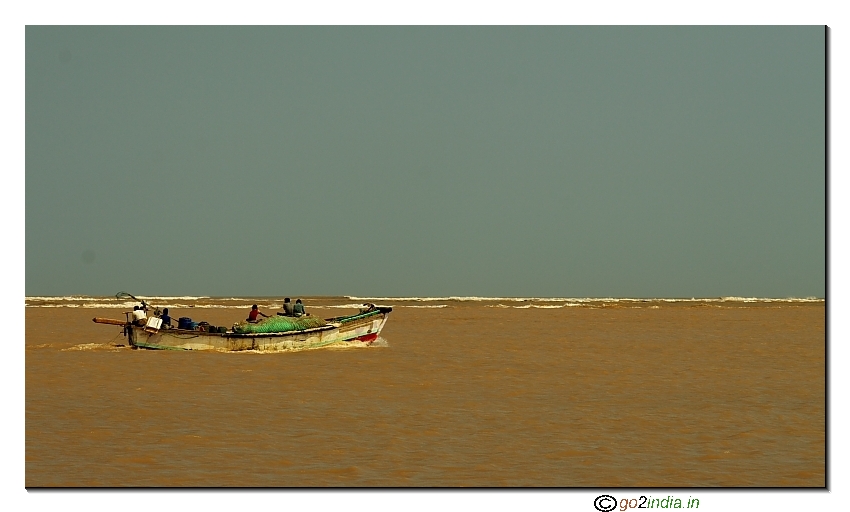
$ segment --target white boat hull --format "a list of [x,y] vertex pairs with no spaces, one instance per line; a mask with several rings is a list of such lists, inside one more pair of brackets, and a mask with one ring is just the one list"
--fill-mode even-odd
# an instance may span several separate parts
[[357,341],[369,344],[377,338],[386,322],[391,308],[380,308],[379,310],[354,316],[331,319],[326,326],[298,331],[279,333],[247,334],[225,333],[209,333],[200,331],[176,329],[156,330],[134,325],[127,325],[125,331],[129,339],[129,344],[135,348],[175,350],[260,351],[285,351],[315,348]]

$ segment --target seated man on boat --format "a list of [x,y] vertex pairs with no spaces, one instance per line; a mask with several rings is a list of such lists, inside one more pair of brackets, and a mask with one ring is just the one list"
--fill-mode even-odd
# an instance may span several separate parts
[[297,299],[295,304],[293,308],[293,316],[299,317],[302,316],[308,315],[305,311],[304,307],[302,303],[301,299]]
[[365,313],[369,312],[374,311],[377,309],[375,305],[371,303],[364,303],[362,308],[360,308],[359,312],[361,313]]
[[284,299],[283,308],[283,312],[278,312],[277,315],[282,316],[295,316],[293,306],[290,301],[288,297]]
[[268,318],[269,316],[259,311],[258,306],[254,304],[247,320],[248,322],[255,323],[259,320],[257,320],[258,315],[262,315],[263,317]]
[[171,321],[171,317],[169,315],[169,309],[164,307],[162,314],[160,318],[162,322],[160,329],[169,329],[173,328]]
[[133,319],[134,317],[133,323],[140,326],[145,326],[147,317],[144,310],[139,306],[134,306],[133,315]]

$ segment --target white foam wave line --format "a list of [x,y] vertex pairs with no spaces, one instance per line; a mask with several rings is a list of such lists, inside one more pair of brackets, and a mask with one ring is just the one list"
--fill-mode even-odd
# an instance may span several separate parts
[[359,297],[345,296],[348,298],[354,300],[385,301],[416,302],[450,301],[467,302],[575,302],[581,303],[607,301],[613,302],[624,301],[645,301],[649,299],[609,298],[576,298],[534,297],[370,297]]
[[26,307],[55,308],[93,308],[116,309],[127,309],[132,310],[132,307],[138,303],[100,303],[78,304],[70,303],[72,304],[26,304]]
[[530,297],[526,298],[516,297],[479,297],[475,296],[463,297],[459,296],[439,297],[367,297],[345,296],[347,298],[352,300],[369,301],[380,301],[391,302],[395,301],[406,302],[423,302],[446,301],[459,301],[463,302],[468,301],[474,302],[487,301],[512,301],[519,302],[536,301],[543,302],[583,300],[588,300],[586,299],[554,298],[538,298]]
[[[114,297],[108,296],[33,296],[31,297],[25,297],[26,300],[31,301],[77,301],[100,300],[109,300],[110,298],[114,299]],[[145,301],[164,300],[203,300],[210,299],[210,297],[204,296],[148,296],[138,295],[137,298],[147,300]],[[230,300],[228,299],[214,299],[217,300]],[[246,299],[238,299],[242,300]]]
[[[92,303],[90,304],[27,304],[26,307],[33,308],[67,308],[102,309],[122,309],[130,312],[136,303],[125,303],[121,304],[109,303]],[[173,311],[178,310],[229,309],[250,311],[253,304],[230,305],[210,304],[193,305],[185,304],[157,304],[158,309],[167,308]],[[356,303],[355,305],[323,306],[316,306],[306,305],[307,312],[314,309],[357,309],[362,306]],[[257,304],[261,310],[272,311],[280,311],[279,304]],[[444,306],[424,306],[427,307],[446,307]]]
[[[528,309],[532,308],[539,309],[559,309],[563,308],[567,306],[567,304],[559,305],[544,305],[528,304],[530,305],[514,306],[508,306],[515,309]],[[579,304],[573,304],[573,306],[577,306]]]
[[149,302],[157,301],[178,300],[206,300],[211,298],[207,296],[147,296],[137,295],[136,298],[143,299]]
[[[367,297],[345,296],[346,299],[361,301],[462,301],[499,301],[522,302],[561,302],[638,301],[663,301],[667,302],[690,301],[744,301],[783,302],[790,301],[813,302],[821,302],[826,299],[812,296],[806,297],[742,297],[744,296],[659,298],[599,297],[481,297],[476,296],[422,297]],[[148,296],[138,295],[138,299],[168,301],[178,300],[191,301],[201,300],[220,301],[247,301],[258,300],[251,297],[223,297],[195,296]],[[115,300],[110,296],[81,296],[25,296],[25,301],[48,301],[53,302],[66,301]],[[282,302],[282,298],[278,298],[262,298],[266,301]]]
[[778,298],[740,297],[686,298],[616,298],[612,297],[562,298],[522,297],[461,297],[457,296],[447,297],[366,297],[346,296],[346,298],[353,300],[371,301],[406,302],[463,301],[480,302],[559,302],[576,303],[599,302],[712,302],[739,301],[764,302],[824,302],[825,298],[811,297],[800,298],[796,297]]
[[[508,301],[525,302],[529,301],[546,302],[577,301],[618,300],[621,299],[575,298],[511,297],[463,297],[457,296],[443,297],[364,297],[344,296],[350,300],[369,301],[453,301]],[[214,301],[241,301],[252,300],[251,297],[220,297],[198,296],[151,296],[137,295],[137,299],[143,299],[147,302],[180,300],[187,301],[209,300]],[[30,301],[48,301],[52,302],[69,301],[111,300],[112,296],[29,296],[24,299]],[[274,302],[283,302],[281,298]],[[361,301],[358,306],[362,305]]]
[[485,305],[485,307],[496,308],[528,309],[534,308],[537,309],[558,309],[574,307],[592,307],[594,304],[578,303],[564,303],[566,304],[554,305],[543,305],[533,304],[517,306],[500,304],[492,305]]
[[[259,300],[266,301],[283,302],[284,297],[225,297],[195,296],[149,296],[137,295],[137,299],[143,299],[148,302],[182,300],[183,301],[211,301],[215,302],[250,301]],[[114,296],[25,296],[25,300],[30,301],[47,301],[51,302],[68,301],[85,301],[96,300],[100,301],[117,300]],[[327,298],[322,297],[313,297],[322,300]],[[337,298],[340,296],[329,296],[328,298]]]
[[[591,303],[629,303],[640,302],[644,303],[663,302],[667,303],[696,302],[721,303],[726,302],[755,303],[820,303],[826,300],[822,298],[813,297],[799,298],[769,298],[728,296],[717,298],[652,298],[648,299],[634,298],[499,298],[473,297],[413,297],[399,298],[377,297],[373,298],[347,297],[352,300],[391,302],[446,302],[451,301],[470,302],[564,302],[557,307],[581,305]],[[37,296],[25,298],[27,307],[73,307],[96,308],[132,308],[138,302],[105,302],[103,297],[84,297],[80,296],[52,297]],[[159,307],[180,308],[218,308],[229,309],[250,308],[253,303],[231,304],[219,304],[215,302],[250,301],[250,298],[233,298],[211,299],[204,297],[147,297],[143,299]],[[351,304],[306,306],[308,307],[323,308],[357,309],[361,307],[362,303]],[[162,303],[171,300],[179,300],[188,302],[194,300],[212,300],[210,304]],[[281,301],[276,301],[262,307],[269,308],[280,308]],[[43,302],[49,302],[52,304],[38,304]],[[398,307],[413,307],[402,305]]]
[[[122,309],[131,310],[136,303],[123,304],[105,303],[92,303],[90,304],[27,304],[26,307],[41,308],[79,308],[102,309]],[[233,305],[201,304],[202,305],[173,304],[159,304],[156,306],[160,308],[179,309],[243,309],[250,310],[253,304]],[[259,307],[265,309],[277,309],[278,305],[264,305],[260,304]]]
[[91,300],[95,298],[90,296],[59,296],[55,297],[45,296],[35,296],[31,297],[24,297],[28,301],[76,301]]

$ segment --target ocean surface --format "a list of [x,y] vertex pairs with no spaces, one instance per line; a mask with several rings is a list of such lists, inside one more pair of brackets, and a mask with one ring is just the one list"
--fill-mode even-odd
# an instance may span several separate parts
[[[666,299],[302,297],[308,312],[327,318],[355,312],[366,301],[394,307],[379,341],[370,347],[330,348],[283,353],[150,351],[129,349],[120,326],[95,324],[92,317],[122,318],[137,302],[109,297],[26,297],[26,400],[25,483],[27,487],[633,487],[823,487],[825,483],[825,302],[821,299],[762,299],[756,298]],[[269,314],[281,308],[282,298],[145,297],[146,303],[170,309],[171,316],[228,326],[245,318],[253,303]]]

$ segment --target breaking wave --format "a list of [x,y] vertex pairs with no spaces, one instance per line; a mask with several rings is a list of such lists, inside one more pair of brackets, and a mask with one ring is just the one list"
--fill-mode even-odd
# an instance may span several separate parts
[[[446,308],[451,303],[471,303],[488,302],[485,307],[501,307],[553,309],[595,304],[676,303],[823,303],[826,299],[815,297],[798,298],[794,297],[782,298],[749,297],[731,296],[711,298],[617,298],[611,297],[595,298],[508,297],[370,297],[346,296],[336,302],[333,297],[314,297],[306,306],[310,309],[358,309],[365,302],[384,304],[399,308]],[[250,309],[253,303],[264,309],[281,309],[282,299],[275,298],[262,298],[234,297],[214,298],[202,296],[137,296],[140,300],[144,300],[152,306],[179,309],[187,308],[206,309]],[[25,307],[112,309],[123,309],[130,310],[139,302],[124,299],[118,300],[105,297],[73,296],[41,296],[25,297]]]
[[756,297],[745,297],[729,296],[725,297],[703,298],[694,297],[690,298],[626,298],[604,297],[567,298],[541,297],[481,297],[477,296],[463,297],[459,296],[439,297],[367,297],[347,296],[345,297],[352,300],[371,301],[402,302],[445,302],[449,301],[458,302],[563,302],[567,303],[610,302],[616,303],[621,302],[824,302],[825,298],[811,297],[800,298],[796,297],[778,298]]
[[[81,295],[79,296],[36,296],[26,297],[26,300],[31,301],[79,301],[102,300],[107,299],[110,297],[96,296],[87,296]],[[178,300],[201,300],[208,299],[211,297],[203,296],[146,296],[140,295],[136,297],[147,301]],[[246,300],[244,299],[233,299],[224,298],[215,300]]]
[[559,301],[582,300],[598,300],[596,299],[585,299],[528,297],[530,298],[514,297],[482,297],[474,296],[464,297],[460,296],[438,297],[365,297],[347,296],[345,297],[352,300],[371,301],[384,301],[417,302],[450,301],[466,302],[469,301],[475,302],[492,301],[516,301],[521,302],[530,301],[541,302],[550,301],[555,302]]

